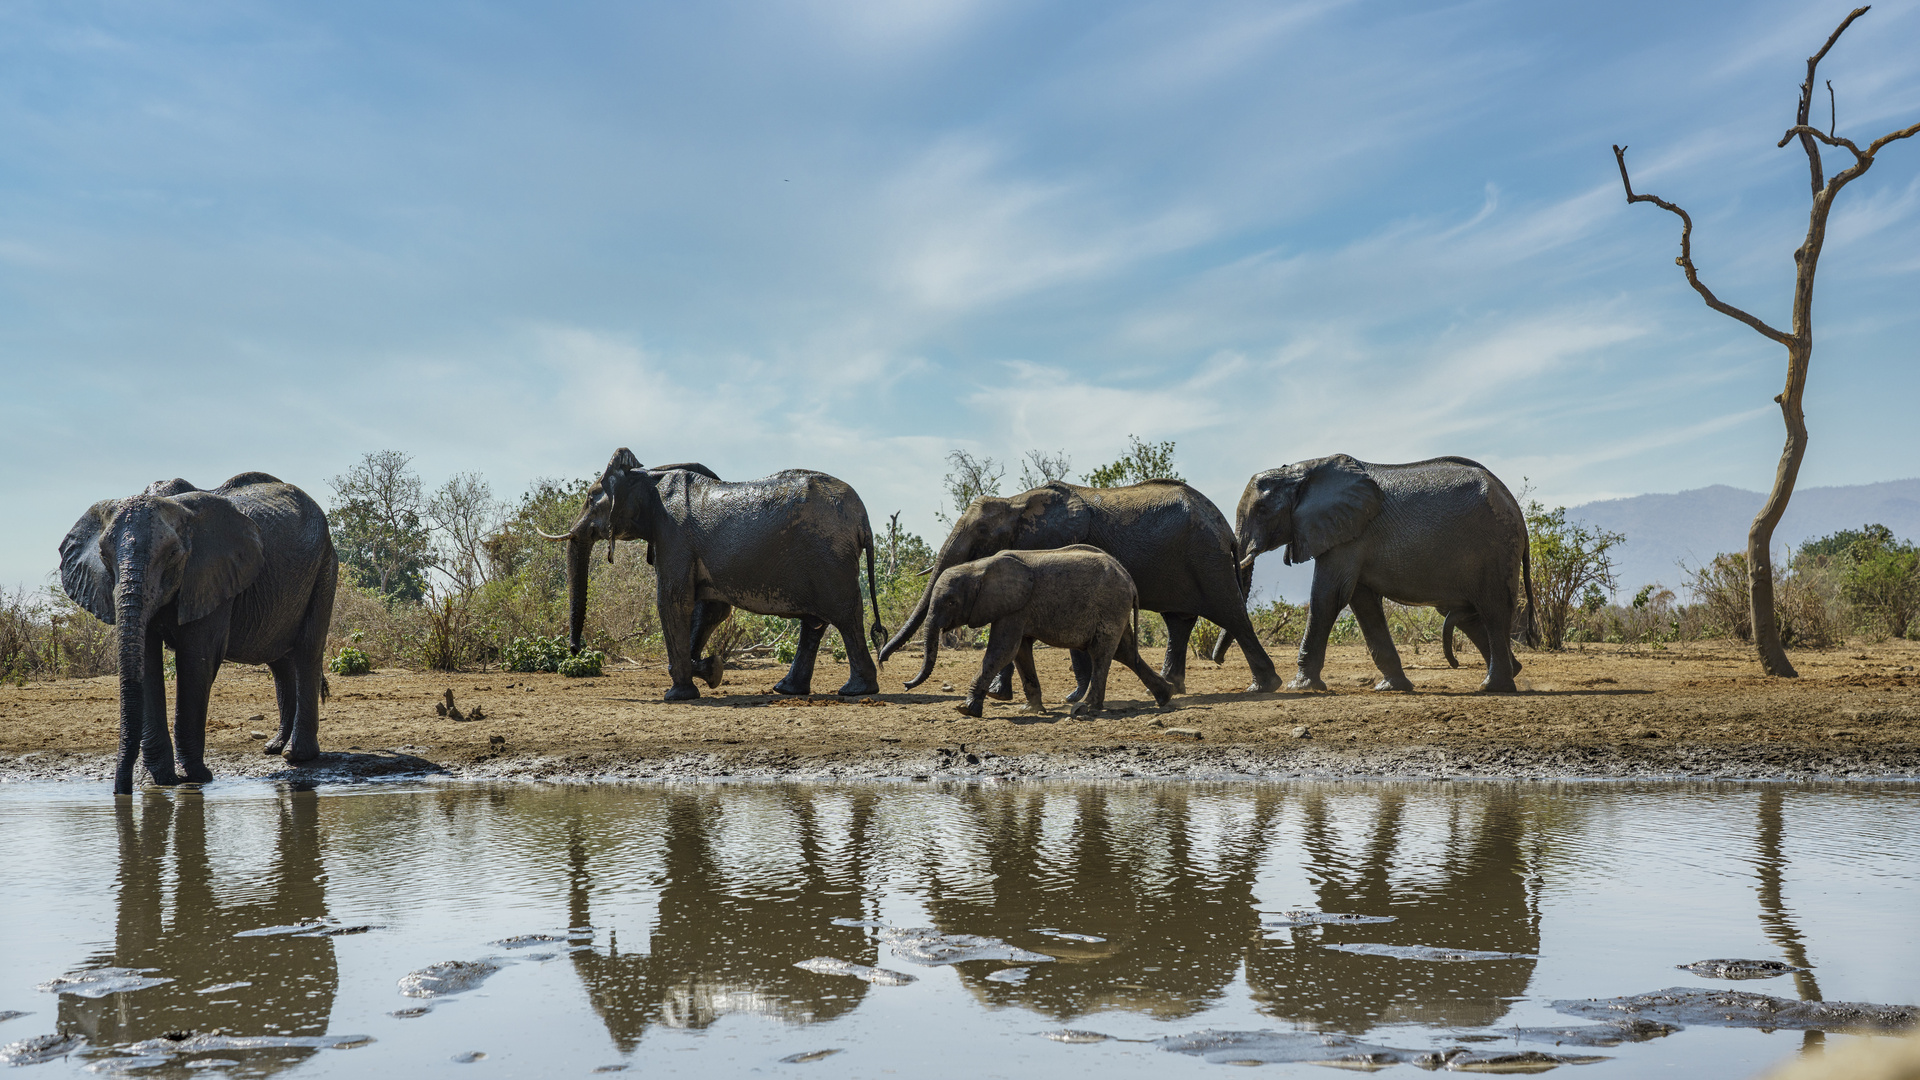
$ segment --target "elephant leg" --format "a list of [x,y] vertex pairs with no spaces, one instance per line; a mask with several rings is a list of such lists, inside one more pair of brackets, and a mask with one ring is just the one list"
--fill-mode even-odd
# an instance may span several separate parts
[[[1465,634],[1485,659],[1491,657],[1493,648],[1486,628],[1475,614],[1455,619],[1454,626]],[[1518,676],[1523,666],[1518,658],[1512,656],[1509,648],[1512,675]],[[1456,661],[1453,666],[1458,666]]]
[[1088,691],[1082,702],[1074,706],[1074,715],[1097,713],[1105,710],[1105,695],[1108,676],[1117,642],[1111,635],[1103,635],[1090,642],[1087,650],[1092,668]]
[[218,611],[176,632],[176,695],[174,729],[174,743],[180,768],[188,782],[205,783],[213,778],[204,763],[205,730],[212,687],[226,650],[228,612]]
[[181,783],[181,778],[176,769],[174,756],[168,733],[163,644],[159,631],[150,627],[147,632],[143,662],[142,684],[143,704],[142,711],[141,756],[155,783],[163,786]]
[[1091,678],[1092,664],[1085,649],[1072,649],[1070,653],[1070,661],[1077,687],[1064,699],[1070,704],[1082,701],[1089,688]]
[[1328,638],[1340,611],[1348,605],[1352,595],[1353,581],[1351,577],[1330,569],[1323,558],[1317,561],[1309,603],[1309,619],[1299,648],[1297,676],[1285,686],[1291,690],[1327,690],[1321,678]]
[[836,692],[841,696],[850,697],[870,695],[878,692],[877,669],[863,632],[864,627],[857,601],[851,615],[843,615],[834,622],[846,650],[850,672],[848,681]]
[[1023,711],[1033,713],[1043,712],[1042,692],[1033,655],[1034,638],[1029,637],[1023,639],[1014,659],[1014,665],[1019,673],[1026,704]]
[[784,695],[810,695],[811,682],[819,648],[827,625],[807,615],[800,619],[800,628],[795,657],[788,674],[774,688],[776,693]]
[[1168,645],[1161,673],[1168,683],[1175,688],[1175,693],[1185,694],[1184,678],[1190,638],[1198,617],[1187,614],[1162,612],[1162,617],[1168,631]]
[[1136,636],[1129,626],[1118,642],[1114,656],[1122,663],[1135,673],[1155,699],[1157,705],[1165,707],[1173,694],[1172,686],[1145,663],[1138,650]]
[[280,754],[293,739],[298,705],[298,679],[295,671],[296,663],[290,655],[268,663],[268,667],[274,679],[278,720],[278,728],[274,737],[263,746],[263,754],[272,755]]
[[1010,666],[1024,636],[1020,627],[1013,625],[1013,620],[1000,620],[991,625],[988,644],[983,657],[981,672],[972,685],[968,696],[956,709],[963,714],[977,718],[982,716],[989,682],[1002,668]]
[[693,659],[691,675],[704,679],[710,689],[720,687],[724,677],[716,658],[705,652],[711,637],[732,612],[732,606],[722,601],[701,601],[695,606],[691,636],[692,640],[690,655]]
[[1227,642],[1238,643],[1252,673],[1252,678],[1246,692],[1269,693],[1281,689],[1282,681],[1269,655],[1259,640],[1245,606],[1244,598],[1235,593],[1225,597],[1209,596],[1210,609],[1204,616],[1221,628],[1220,639],[1215,648],[1213,658],[1216,664],[1224,660]]
[[1478,609],[1486,613],[1477,620],[1485,637],[1484,643],[1476,639],[1476,645],[1481,648],[1487,664],[1487,673],[1481,689],[1488,692],[1513,693],[1518,689],[1514,679],[1518,666],[1512,654],[1511,628],[1513,604],[1509,602],[1504,604],[1481,604]]
[[[669,702],[697,699],[701,695],[692,682],[691,631],[696,603],[692,597],[691,574],[687,574],[687,586],[670,591],[662,587],[657,600],[660,624],[668,656],[668,667],[671,684],[662,700]],[[662,585],[679,575],[671,576],[663,570],[658,576]]]
[[[291,710],[283,704],[283,732],[288,738],[285,753],[288,762],[299,764],[317,759],[320,754],[318,735],[321,706],[326,685],[325,650],[336,587],[337,572],[329,564],[319,575],[302,624],[301,632],[288,656],[288,683],[291,689]],[[276,695],[280,693],[280,679],[276,671]]]
[[1385,617],[1381,598],[1378,593],[1364,586],[1356,586],[1350,601],[1350,606],[1360,627],[1372,658],[1384,677],[1373,687],[1377,691],[1411,691],[1413,687],[1404,670]]
[[1013,665],[1010,663],[996,672],[990,684],[985,692],[987,697],[1000,701],[1009,701],[1013,698],[1012,682],[1014,671]]

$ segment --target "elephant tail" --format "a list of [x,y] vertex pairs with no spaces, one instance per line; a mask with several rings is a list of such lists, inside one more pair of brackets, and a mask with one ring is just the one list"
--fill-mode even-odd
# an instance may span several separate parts
[[864,546],[866,562],[868,591],[873,614],[873,623],[869,631],[876,653],[876,664],[884,665],[884,659],[879,658],[879,653],[890,636],[882,622],[877,600],[875,560],[875,541],[871,528],[868,528]]
[[1523,577],[1527,607],[1527,623],[1525,629],[1525,643],[1530,647],[1538,648],[1539,642],[1537,612],[1530,566],[1530,541],[1523,546],[1522,553]]

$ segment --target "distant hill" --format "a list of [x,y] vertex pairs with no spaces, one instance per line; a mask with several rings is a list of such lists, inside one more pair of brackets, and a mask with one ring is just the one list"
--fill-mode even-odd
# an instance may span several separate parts
[[[1630,595],[1646,583],[1658,581],[1679,591],[1682,574],[1676,563],[1698,566],[1719,552],[1744,550],[1747,530],[1766,499],[1762,493],[1719,485],[1672,494],[1652,494],[1590,503],[1568,509],[1568,518],[1625,534],[1629,540],[1617,551],[1616,570],[1621,594]],[[1920,478],[1863,485],[1801,489],[1796,491],[1774,536],[1775,551],[1843,529],[1870,523],[1884,524],[1902,539],[1920,539]]]
[[[1761,493],[1717,485],[1673,494],[1653,494],[1590,503],[1568,509],[1568,518],[1626,534],[1628,542],[1617,549],[1616,568],[1621,597],[1628,597],[1648,582],[1660,582],[1685,597],[1678,561],[1697,567],[1717,553],[1744,550],[1747,530],[1765,500]],[[1870,523],[1884,524],[1902,539],[1920,541],[1920,478],[1863,485],[1798,489],[1775,535],[1775,551],[1840,530]],[[1282,596],[1294,602],[1306,601],[1313,566],[1282,567],[1278,553],[1271,553],[1256,563],[1256,583],[1265,599]]]

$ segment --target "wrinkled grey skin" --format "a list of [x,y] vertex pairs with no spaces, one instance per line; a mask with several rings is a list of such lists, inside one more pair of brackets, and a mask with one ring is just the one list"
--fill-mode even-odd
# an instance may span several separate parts
[[1451,618],[1486,656],[1487,672],[1481,689],[1499,692],[1515,691],[1510,632],[1524,583],[1529,615],[1526,640],[1533,641],[1530,563],[1524,514],[1506,486],[1483,466],[1466,458],[1446,457],[1399,465],[1369,464],[1342,454],[1255,473],[1245,490],[1237,512],[1240,568],[1248,581],[1259,553],[1285,546],[1287,563],[1315,561],[1308,624],[1300,646],[1298,672],[1288,689],[1325,689],[1321,674],[1329,631],[1342,608],[1351,607],[1382,677],[1375,690],[1411,690],[1386,624],[1382,600],[1435,607]]
[[[156,783],[205,782],[212,778],[204,762],[205,725],[211,688],[222,660],[267,665],[274,676],[280,721],[278,735],[263,748],[297,763],[318,757],[317,725],[324,684],[323,656],[339,568],[323,511],[306,493],[263,472],[237,474],[214,491],[203,491],[181,479],[154,483],[138,496],[96,503],[82,516],[60,545],[62,586],[75,602],[118,629],[121,741],[113,792],[130,795],[136,753]],[[162,644],[175,650],[176,698],[173,746],[168,744]]]
[[571,646],[579,650],[585,614],[587,567],[595,541],[615,541],[636,540],[649,544],[647,559],[656,569],[657,600],[672,682],[664,701],[690,700],[700,696],[691,679],[698,674],[716,688],[722,675],[711,656],[700,657],[712,633],[736,606],[751,612],[801,620],[801,635],[792,669],[774,689],[781,694],[809,694],[817,650],[828,624],[841,631],[852,675],[838,693],[851,696],[878,692],[877,670],[863,635],[858,560],[865,551],[876,643],[883,638],[873,580],[873,535],[863,503],[849,484],[812,470],[787,470],[759,480],[728,484],[700,465],[687,464],[647,470],[627,448],[619,448],[589,492],[581,514],[567,534],[547,538],[568,542]]
[[1043,701],[1032,654],[1033,641],[1084,652],[1090,663],[1086,693],[1071,712],[1102,711],[1109,667],[1115,657],[1138,674],[1159,705],[1166,705],[1174,688],[1140,659],[1134,623],[1139,606],[1133,581],[1118,560],[1095,546],[1076,545],[1054,550],[1004,552],[944,570],[930,587],[925,620],[925,653],[921,671],[905,685],[908,691],[928,680],[934,669],[942,632],[960,625],[991,627],[981,670],[959,712],[980,718],[990,681],[1010,660],[1019,671],[1028,711],[1040,711]]
[[[1278,689],[1281,681],[1255,633],[1245,608],[1245,584],[1236,571],[1235,537],[1224,515],[1201,493],[1180,481],[1152,480],[1125,487],[1100,490],[1056,481],[1011,497],[986,496],[975,500],[959,517],[935,559],[929,583],[911,617],[879,653],[883,661],[910,640],[925,618],[933,582],[949,568],[1005,550],[1039,550],[1087,544],[1113,555],[1133,579],[1142,609],[1161,613],[1169,629],[1169,642],[1161,674],[1177,693],[1183,693],[1188,638],[1198,617],[1223,627],[1222,642],[1239,642],[1255,677],[1248,690],[1266,693]],[[1081,684],[1068,701],[1083,697],[1089,676],[1085,658],[1076,653],[1073,666]],[[1010,672],[1002,669],[989,695],[1001,700],[1011,699]]]

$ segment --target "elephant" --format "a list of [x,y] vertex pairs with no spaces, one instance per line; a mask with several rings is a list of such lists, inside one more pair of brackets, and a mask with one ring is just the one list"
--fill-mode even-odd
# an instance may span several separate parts
[[1454,618],[1487,659],[1483,691],[1515,691],[1510,633],[1522,584],[1528,603],[1527,642],[1535,641],[1530,558],[1524,513],[1506,486],[1484,466],[1463,457],[1440,457],[1407,464],[1370,464],[1341,453],[1257,473],[1249,480],[1237,509],[1239,567],[1249,582],[1257,555],[1285,545],[1288,564],[1315,561],[1307,626],[1299,648],[1297,675],[1287,688],[1325,690],[1321,675],[1329,632],[1341,609],[1351,607],[1382,679],[1373,689],[1411,691],[1387,626],[1382,601],[1431,606]]
[[[155,483],[133,498],[97,502],[85,512],[60,544],[62,587],[75,602],[118,630],[120,745],[113,793],[131,795],[136,751],[157,784],[210,781],[204,760],[205,726],[212,685],[222,660],[267,665],[274,677],[279,716],[278,735],[263,748],[296,764],[317,758],[319,710],[324,690],[323,657],[339,566],[323,511],[305,492],[264,472],[245,472],[206,492],[181,479]],[[173,747],[168,745],[162,645],[171,646],[176,658],[176,696]]]
[[[1440,636],[1444,658],[1450,667],[1456,668],[1460,666],[1454,647],[1454,629],[1459,628],[1465,630],[1465,623],[1475,618],[1471,611],[1454,611],[1446,614],[1444,618]],[[1522,669],[1522,664],[1516,656],[1512,662],[1512,671],[1517,676]],[[1471,637],[1472,631],[1467,631]]]
[[582,511],[567,533],[541,536],[568,544],[569,636],[573,651],[580,650],[586,605],[587,568],[594,542],[606,538],[610,562],[617,540],[643,540],[656,574],[658,606],[672,683],[664,701],[694,700],[700,696],[691,679],[697,674],[715,688],[723,676],[714,657],[699,658],[711,634],[736,606],[751,612],[801,620],[800,638],[792,668],[775,689],[780,694],[808,695],[818,648],[828,624],[840,630],[852,674],[838,692],[847,697],[878,692],[877,669],[863,636],[858,557],[865,551],[875,645],[885,638],[875,590],[873,533],[863,504],[851,486],[823,472],[789,469],[758,480],[728,483],[696,464],[647,469],[628,448],[621,447],[588,491]]
[[[882,662],[909,641],[925,618],[934,583],[949,568],[1005,550],[1039,550],[1087,543],[1112,555],[1134,580],[1141,609],[1162,613],[1170,635],[1161,674],[1177,693],[1185,693],[1186,651],[1196,619],[1205,618],[1224,628],[1223,640],[1238,641],[1254,674],[1249,692],[1277,691],[1281,682],[1246,613],[1245,588],[1236,570],[1235,537],[1224,515],[1203,494],[1181,481],[1158,479],[1118,488],[1092,488],[1054,481],[1011,497],[983,496],[974,500],[954,524],[929,571],[930,579],[910,618],[880,652]],[[1067,700],[1078,701],[1088,689],[1090,674],[1087,658],[1076,652],[1073,665],[1079,686]],[[988,693],[999,700],[1011,699],[1010,672],[1003,669]]]
[[1080,651],[1090,662],[1088,685],[1082,700],[1071,708],[1071,714],[1103,711],[1108,670],[1115,656],[1139,676],[1159,706],[1166,706],[1174,691],[1170,683],[1143,662],[1137,648],[1138,598],[1132,579],[1117,559],[1092,545],[1073,545],[1057,549],[1003,552],[946,569],[930,586],[923,667],[905,686],[909,691],[927,680],[934,670],[941,633],[957,625],[991,626],[981,670],[959,712],[977,718],[983,714],[983,700],[993,677],[1011,660],[1019,670],[1028,711],[1040,711],[1043,701],[1032,654],[1033,641]]

